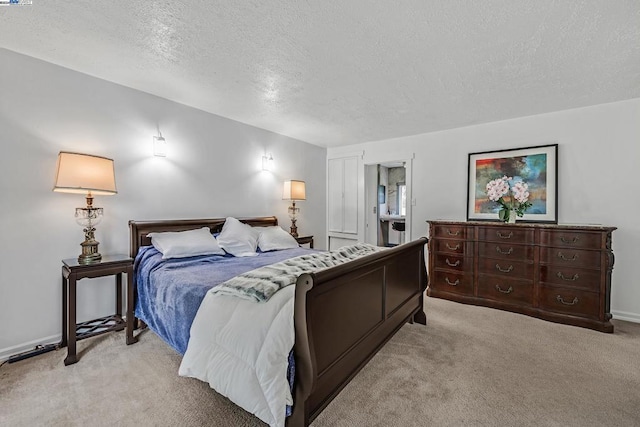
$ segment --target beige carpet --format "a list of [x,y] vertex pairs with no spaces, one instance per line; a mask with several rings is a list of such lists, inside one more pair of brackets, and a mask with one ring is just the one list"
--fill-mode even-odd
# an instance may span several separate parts
[[[640,324],[615,321],[615,334],[605,334],[585,329],[551,323],[516,314],[433,299],[426,299],[428,326],[406,325],[356,377],[313,423],[313,427],[339,426],[640,426]],[[263,426],[261,422],[214,392],[205,383],[176,376],[180,357],[154,334],[148,331],[143,333],[138,344],[126,347],[123,333],[111,334],[79,342],[80,362],[67,368],[62,363],[67,351],[61,350],[0,367],[0,426]]]

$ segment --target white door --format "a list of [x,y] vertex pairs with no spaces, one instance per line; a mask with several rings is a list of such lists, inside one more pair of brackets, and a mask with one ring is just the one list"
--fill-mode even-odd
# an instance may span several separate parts
[[328,216],[329,232],[334,232],[352,234],[358,234],[358,157],[330,159],[328,162]]
[[343,177],[344,183],[344,191],[343,204],[344,208],[343,213],[343,232],[345,233],[358,234],[358,158],[356,157],[344,158],[344,173]]
[[344,188],[343,184],[344,180],[344,164],[342,159],[330,159],[328,162],[328,227],[330,232],[342,232],[343,226],[343,206]]

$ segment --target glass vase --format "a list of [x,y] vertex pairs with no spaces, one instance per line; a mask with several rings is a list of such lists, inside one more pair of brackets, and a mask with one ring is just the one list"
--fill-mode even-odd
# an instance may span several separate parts
[[516,222],[517,214],[515,209],[502,208],[499,212],[499,219],[504,222],[512,224]]

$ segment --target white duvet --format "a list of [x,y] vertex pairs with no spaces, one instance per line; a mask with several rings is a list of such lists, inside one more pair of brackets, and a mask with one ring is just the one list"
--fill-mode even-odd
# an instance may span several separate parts
[[188,346],[179,370],[179,375],[196,378],[209,383],[212,388],[271,426],[285,426],[285,406],[293,403],[286,375],[289,353],[294,343],[294,323],[293,319],[295,286],[289,286],[276,293],[266,303],[258,303],[228,296],[207,293],[192,324]]

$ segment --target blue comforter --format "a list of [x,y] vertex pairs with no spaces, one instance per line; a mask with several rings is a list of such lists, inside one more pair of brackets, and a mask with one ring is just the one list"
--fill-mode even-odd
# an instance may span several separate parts
[[179,353],[183,355],[186,351],[191,325],[202,300],[209,289],[233,277],[260,267],[309,253],[310,249],[300,248],[260,253],[257,257],[238,257],[217,255],[163,260],[162,255],[152,246],[145,246],[140,249],[135,261],[135,270],[138,294],[134,315],[145,322],[149,327]]

